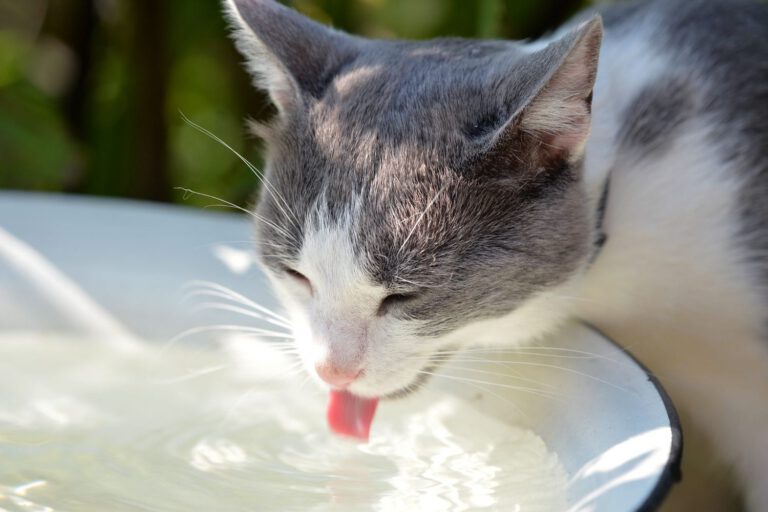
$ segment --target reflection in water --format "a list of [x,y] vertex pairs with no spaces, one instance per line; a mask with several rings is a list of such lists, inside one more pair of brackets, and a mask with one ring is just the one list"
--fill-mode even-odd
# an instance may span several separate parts
[[[0,505],[7,507],[11,504],[15,506],[20,510],[32,512],[54,512],[54,509],[47,506],[38,504],[26,498],[28,492],[47,485],[47,482],[43,480],[35,480],[28,483],[15,486],[16,487],[8,487],[0,485]],[[6,510],[6,508],[0,507],[0,510]]]
[[127,354],[109,347],[102,340],[68,339],[21,333],[7,333],[0,342],[0,414],[0,511],[178,511],[201,510],[252,511],[467,510],[484,509],[542,511],[565,510],[566,476],[556,458],[533,433],[505,425],[472,409],[471,405],[427,389],[413,397],[381,407],[369,444],[360,444],[328,434],[324,421],[325,396],[302,383],[291,370],[297,367],[286,355],[255,339],[231,338],[211,348],[191,348],[178,344],[157,352],[139,351]]
[[[622,486],[632,482],[646,479],[658,474],[667,464],[672,433],[670,427],[659,427],[627,439],[606,450],[584,465],[571,479],[571,483],[595,477],[599,477],[599,485],[595,485],[587,495],[582,497],[568,509],[568,512],[594,511],[594,504],[604,495]],[[609,479],[603,478],[605,474],[610,475]]]

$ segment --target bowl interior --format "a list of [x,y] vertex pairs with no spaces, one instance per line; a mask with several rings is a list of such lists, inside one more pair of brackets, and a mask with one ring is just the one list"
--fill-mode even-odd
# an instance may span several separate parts
[[[112,332],[123,327],[145,339],[167,340],[190,326],[221,323],[227,312],[192,312],[183,300],[185,284],[198,280],[216,282],[240,292],[269,307],[277,308],[266,279],[251,259],[251,226],[245,217],[133,202],[21,193],[1,193],[0,198],[0,330],[30,329],[35,330]],[[431,384],[463,397],[481,412],[534,430],[559,457],[570,477],[568,492],[571,510],[631,511],[656,508],[678,475],[681,452],[681,434],[675,411],[658,382],[628,354],[589,326],[573,324],[535,350],[514,355],[513,360],[531,362],[514,373],[549,384],[559,400],[542,400],[509,388],[520,381],[505,375],[489,376],[504,392],[488,393],[445,378]],[[487,353],[501,365],[509,363],[510,353]]]

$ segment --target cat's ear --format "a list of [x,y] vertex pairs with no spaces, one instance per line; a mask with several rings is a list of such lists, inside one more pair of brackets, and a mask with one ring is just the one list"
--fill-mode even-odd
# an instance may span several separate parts
[[282,114],[298,109],[306,96],[319,97],[341,67],[355,56],[357,51],[354,38],[315,22],[272,0],[224,0],[225,9],[234,27],[233,36],[239,50],[246,58],[248,67],[254,78],[256,86],[266,90]]
[[573,162],[581,158],[590,130],[592,90],[595,82],[602,32],[602,22],[600,16],[595,16],[565,36],[530,57],[535,76],[539,75],[522,105],[497,135],[497,143],[503,146],[504,140],[514,139],[518,151],[526,153],[534,167],[544,167],[561,162]]

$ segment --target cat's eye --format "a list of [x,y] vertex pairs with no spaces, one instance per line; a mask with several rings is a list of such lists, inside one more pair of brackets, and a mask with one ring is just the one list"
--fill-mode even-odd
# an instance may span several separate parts
[[383,316],[390,312],[394,308],[401,306],[411,301],[416,298],[416,293],[400,293],[398,294],[390,294],[382,300],[377,311],[377,316]]
[[305,275],[294,269],[289,267],[284,267],[283,269],[286,275],[292,279],[299,284],[306,287],[312,293],[312,288],[311,281]]

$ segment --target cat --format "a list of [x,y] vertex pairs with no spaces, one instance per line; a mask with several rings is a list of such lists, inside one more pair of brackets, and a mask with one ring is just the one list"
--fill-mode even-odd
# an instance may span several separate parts
[[296,342],[308,370],[339,393],[366,402],[411,393],[424,381],[421,370],[436,365],[441,351],[476,344],[524,344],[552,334],[572,317],[591,323],[631,350],[661,378],[675,402],[717,446],[721,457],[735,468],[750,511],[768,511],[768,178],[768,7],[749,1],[659,0],[619,5],[584,14],[541,41],[439,39],[421,42],[365,39],[325,27],[271,0],[224,0],[236,41],[259,88],[267,91],[278,112],[271,122],[253,127],[267,147],[266,179],[255,211],[259,258],[293,323]]

